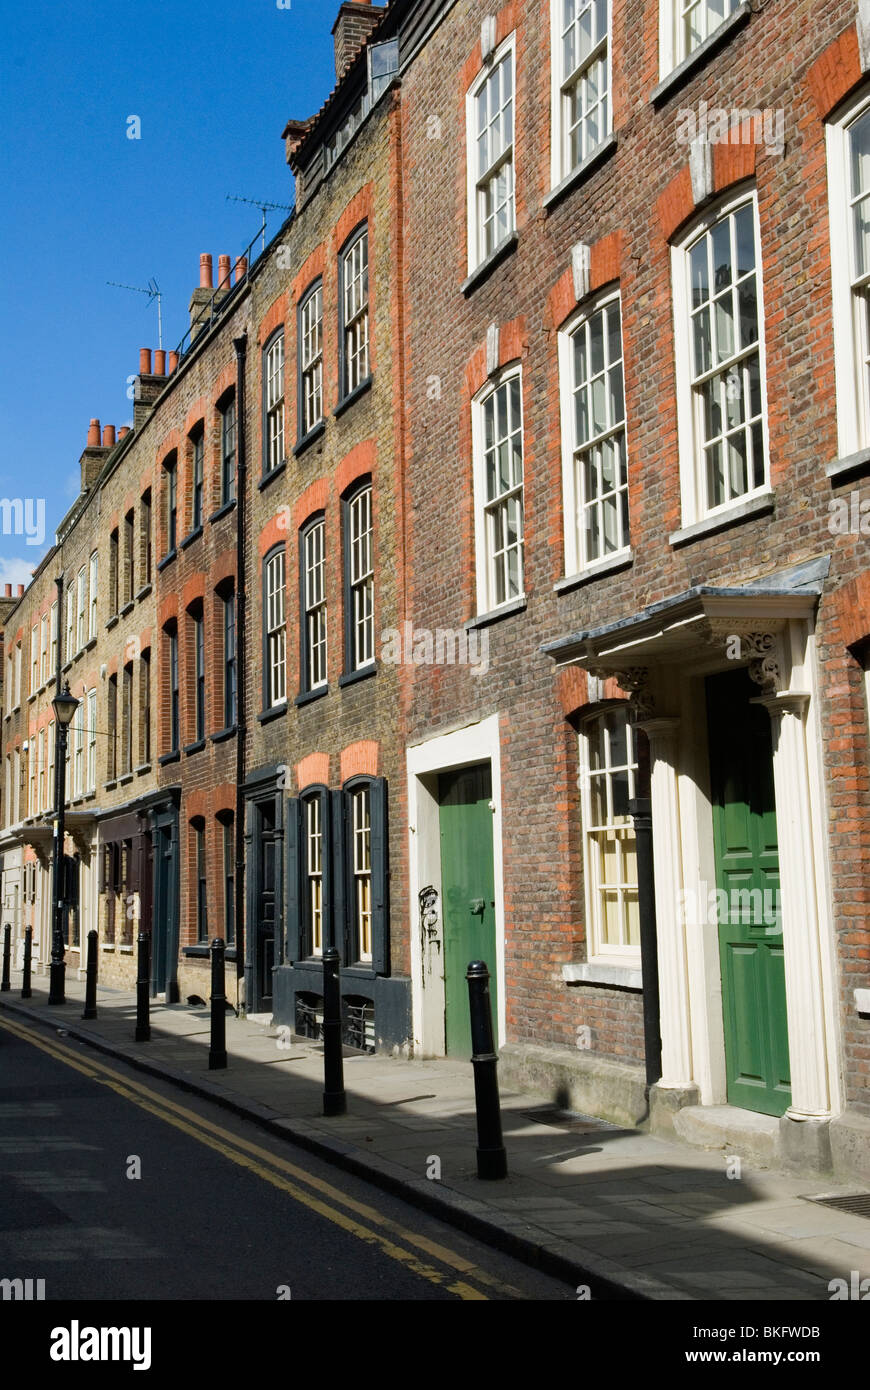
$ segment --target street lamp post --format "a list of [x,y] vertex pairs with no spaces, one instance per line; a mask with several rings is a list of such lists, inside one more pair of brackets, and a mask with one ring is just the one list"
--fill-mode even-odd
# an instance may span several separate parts
[[68,729],[80,703],[70,692],[68,681],[62,693],[58,693],[52,701],[56,722],[57,737],[55,753],[55,778],[52,877],[52,948],[48,1005],[65,1004],[65,950],[62,926],[63,907],[61,877],[65,831],[66,759]]

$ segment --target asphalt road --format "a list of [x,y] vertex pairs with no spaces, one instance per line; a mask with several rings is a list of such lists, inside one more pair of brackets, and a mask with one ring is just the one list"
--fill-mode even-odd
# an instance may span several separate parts
[[0,1278],[44,1278],[46,1300],[398,1300],[573,1300],[576,1292],[384,1193],[204,1101],[103,1057],[69,1038],[6,1014],[0,1020]]

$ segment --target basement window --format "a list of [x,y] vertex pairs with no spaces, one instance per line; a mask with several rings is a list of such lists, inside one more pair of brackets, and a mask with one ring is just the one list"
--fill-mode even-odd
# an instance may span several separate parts
[[375,1053],[375,1026],[374,1003],[363,996],[347,996],[344,1001],[343,1045],[368,1053]]
[[296,994],[296,1017],[295,1030],[297,1035],[314,1040],[323,1040],[323,998],[310,992],[301,992]]

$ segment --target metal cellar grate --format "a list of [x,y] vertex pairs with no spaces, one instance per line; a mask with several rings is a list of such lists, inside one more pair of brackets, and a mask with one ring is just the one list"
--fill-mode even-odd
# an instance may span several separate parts
[[526,1118],[538,1123],[574,1133],[621,1132],[618,1127],[608,1122],[549,1104],[519,1112]]
[[806,1199],[815,1203],[850,1215],[857,1216],[870,1220],[870,1193],[865,1192],[856,1194],[812,1196]]

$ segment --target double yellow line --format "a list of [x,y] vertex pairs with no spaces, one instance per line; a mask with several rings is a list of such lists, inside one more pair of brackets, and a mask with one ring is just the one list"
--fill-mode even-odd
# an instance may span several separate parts
[[0,1027],[91,1079],[111,1088],[114,1092],[264,1180],[355,1237],[376,1247],[410,1271],[463,1300],[522,1299],[524,1294],[477,1267],[472,1261],[443,1245],[405,1227],[375,1209],[264,1148],[225,1130],[193,1111],[165,1097],[101,1061],[83,1059],[64,1043],[51,1039],[4,1013]]

